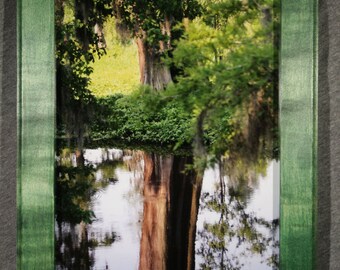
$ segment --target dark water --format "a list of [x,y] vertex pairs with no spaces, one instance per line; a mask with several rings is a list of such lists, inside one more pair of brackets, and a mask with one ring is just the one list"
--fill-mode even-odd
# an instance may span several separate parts
[[240,170],[244,173],[229,175],[222,163],[207,168],[202,175],[191,169],[192,157],[165,156],[136,151],[100,148],[93,150],[89,149],[82,152],[64,149],[58,157],[57,180],[56,269],[186,269],[276,269],[278,257],[278,209],[279,205],[278,182],[278,165],[276,161],[263,162],[253,170],[244,170],[240,164]]

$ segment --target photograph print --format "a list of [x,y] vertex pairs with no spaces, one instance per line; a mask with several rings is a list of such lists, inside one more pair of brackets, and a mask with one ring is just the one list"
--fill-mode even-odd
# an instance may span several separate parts
[[98,270],[110,269],[131,270],[255,269],[260,270],[279,269],[279,175],[278,86],[279,0],[55,0],[55,41],[57,112],[55,175],[55,266],[57,270],[71,269]]

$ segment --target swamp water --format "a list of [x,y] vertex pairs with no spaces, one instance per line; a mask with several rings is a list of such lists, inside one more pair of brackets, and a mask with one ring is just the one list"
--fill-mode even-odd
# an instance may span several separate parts
[[99,148],[81,151],[62,150],[57,158],[56,245],[56,269],[117,269],[121,270],[140,269],[145,270],[176,269],[277,269],[278,257],[278,234],[279,202],[278,163],[274,161],[264,163],[258,173],[254,172],[226,176],[222,164],[208,167],[201,176],[192,169],[192,157],[151,154],[139,151]]

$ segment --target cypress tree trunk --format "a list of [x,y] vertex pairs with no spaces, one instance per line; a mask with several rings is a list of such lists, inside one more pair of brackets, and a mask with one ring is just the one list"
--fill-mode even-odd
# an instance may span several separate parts
[[172,82],[172,78],[170,68],[163,63],[161,58],[162,54],[171,49],[171,18],[168,16],[166,16],[161,26],[160,26],[162,34],[168,39],[166,40],[162,40],[157,44],[149,44],[146,33],[143,31],[135,35],[137,36],[136,41],[138,49],[139,60],[140,74],[140,83],[146,85],[150,85],[154,89],[158,91],[165,89],[168,84]]
[[202,176],[193,171],[187,174],[183,173],[187,164],[192,164],[192,157],[184,157],[162,156],[154,154],[144,154],[144,203],[142,229],[142,235],[140,249],[140,258],[139,269],[144,270],[155,269],[159,270],[172,269],[183,269],[192,270],[195,266],[195,248],[196,226],[202,182]]
[[77,28],[77,33],[76,31],[77,38],[82,44],[84,52],[87,52],[89,48],[90,40],[88,28],[90,12],[93,8],[93,4],[92,0],[76,0],[75,3],[75,19],[80,20],[83,24],[82,28]]
[[142,235],[140,249],[140,259],[139,270],[148,270],[153,269],[162,270],[166,270],[167,250],[167,225],[170,200],[169,199],[170,194],[169,193],[170,177],[173,160],[173,157],[164,157],[153,154],[144,154],[144,207],[143,212]]
[[162,63],[161,57],[159,52],[146,43],[146,41],[141,38],[137,38],[136,41],[138,49],[139,60],[140,76],[140,83],[146,85],[150,85],[154,89],[158,91],[165,89],[168,83],[172,81],[170,70],[164,63]]
[[193,164],[193,157],[176,157],[175,155],[172,171],[170,190],[170,208],[168,228],[168,252],[167,269],[184,269],[191,270],[195,269],[195,249],[196,227],[199,205],[199,200],[201,192],[202,176],[193,170],[189,172],[184,173],[188,164]]
[[[134,36],[137,45],[139,58],[140,78],[140,83],[144,85],[148,85],[157,91],[165,89],[168,83],[172,82],[172,78],[170,68],[165,65],[162,60],[162,55],[171,49],[171,30],[173,18],[172,15],[164,15],[164,19],[159,22],[159,29],[164,39],[159,40],[159,36],[153,40],[150,40],[148,33],[149,30],[158,30],[156,29],[146,29],[143,16],[150,16],[154,10],[150,10],[151,14],[145,13],[144,8],[151,8],[149,7],[145,7],[137,1],[132,7],[132,11],[125,11],[124,0],[113,0],[113,11],[116,21],[116,29],[123,41],[130,35]],[[135,20],[129,21],[131,20],[127,19],[129,13],[132,17],[138,14],[142,14],[144,15]]]
[[100,19],[95,25],[94,30],[95,34],[97,35],[98,39],[97,45],[99,49],[106,48],[106,42],[103,29],[103,23]]

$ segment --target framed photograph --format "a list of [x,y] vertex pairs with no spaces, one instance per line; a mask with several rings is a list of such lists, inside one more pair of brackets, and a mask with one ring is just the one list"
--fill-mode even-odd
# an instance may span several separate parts
[[317,244],[318,230],[317,217],[322,216],[318,199],[318,153],[322,152],[318,145],[318,54],[318,14],[317,1],[265,0],[168,1],[48,0],[40,1],[22,0],[17,2],[17,89],[18,93],[17,220],[17,269],[295,269],[314,269],[323,261],[322,250]]

